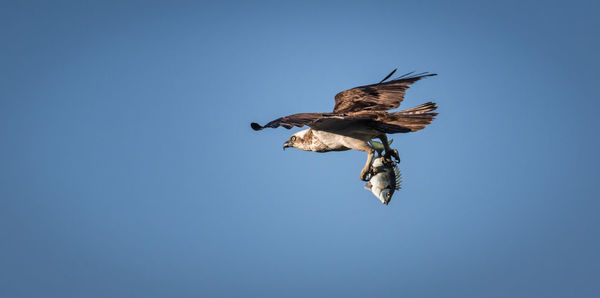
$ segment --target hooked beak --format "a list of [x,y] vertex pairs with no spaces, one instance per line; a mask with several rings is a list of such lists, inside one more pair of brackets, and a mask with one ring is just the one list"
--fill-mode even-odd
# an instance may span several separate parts
[[291,145],[289,141],[286,141],[283,145],[283,150],[284,150],[289,147],[291,147]]

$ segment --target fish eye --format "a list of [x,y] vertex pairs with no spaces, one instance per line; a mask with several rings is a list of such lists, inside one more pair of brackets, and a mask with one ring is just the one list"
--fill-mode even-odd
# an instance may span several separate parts
[[292,136],[290,139],[291,142],[294,142],[296,140],[296,136]]

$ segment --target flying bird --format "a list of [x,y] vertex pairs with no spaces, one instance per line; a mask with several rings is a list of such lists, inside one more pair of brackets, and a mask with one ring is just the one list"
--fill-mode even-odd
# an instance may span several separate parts
[[411,84],[423,78],[437,75],[428,73],[415,74],[411,72],[389,81],[384,82],[395,73],[396,69],[378,83],[362,86],[340,92],[335,97],[334,111],[330,113],[298,113],[276,119],[263,126],[257,123],[251,123],[251,128],[257,131],[267,127],[274,128],[282,126],[288,129],[307,126],[311,128],[299,131],[294,134],[283,144],[283,148],[291,147],[307,151],[319,152],[344,151],[352,149],[367,152],[367,160],[360,174],[360,179],[366,181],[375,151],[368,143],[372,139],[379,138],[384,146],[386,157],[394,156],[398,158],[397,151],[390,149],[386,134],[414,132],[422,129],[431,122],[437,114],[432,112],[437,109],[436,103],[430,102],[411,108],[394,112],[386,112],[399,107],[404,98],[405,93]]

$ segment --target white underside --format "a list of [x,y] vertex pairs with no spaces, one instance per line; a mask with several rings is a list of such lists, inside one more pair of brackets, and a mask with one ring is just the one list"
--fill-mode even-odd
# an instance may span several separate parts
[[349,136],[328,132],[323,131],[313,130],[313,134],[318,138],[321,143],[331,150],[338,150],[344,147],[351,149],[359,150],[364,151],[366,143],[375,137],[371,134],[356,133]]

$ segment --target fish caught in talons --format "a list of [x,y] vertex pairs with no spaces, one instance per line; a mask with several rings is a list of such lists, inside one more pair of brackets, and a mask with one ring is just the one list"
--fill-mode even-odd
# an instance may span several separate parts
[[[381,143],[374,141],[370,141],[370,145],[377,151],[378,155],[371,164],[368,183],[365,185],[365,189],[370,190],[383,204],[388,205],[395,191],[401,189],[401,175],[396,163],[388,156],[382,154],[384,147]],[[392,140],[388,143],[391,144]]]

